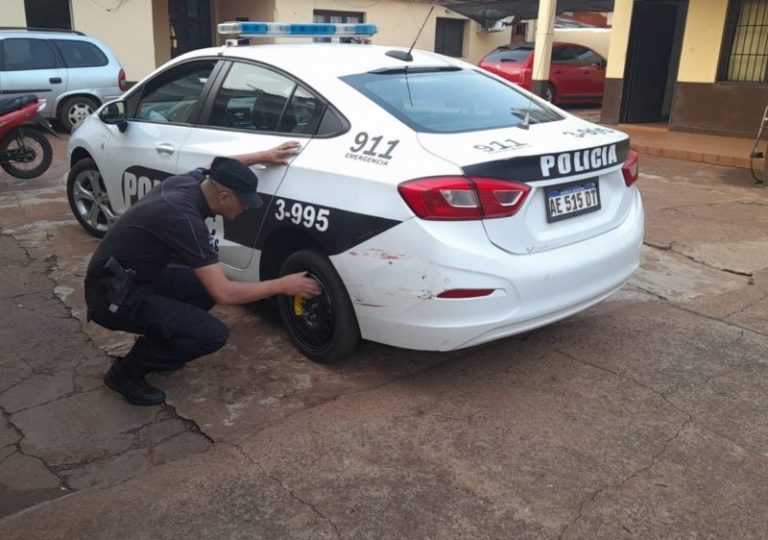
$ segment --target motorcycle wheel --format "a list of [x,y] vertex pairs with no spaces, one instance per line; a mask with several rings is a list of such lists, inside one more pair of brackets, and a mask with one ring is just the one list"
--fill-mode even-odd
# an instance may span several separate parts
[[280,295],[277,300],[279,312],[285,328],[299,351],[308,358],[319,363],[329,363],[339,361],[353,352],[360,339],[360,332],[354,310],[343,282],[328,258],[320,252],[313,250],[301,250],[288,257],[281,267],[280,276],[303,271],[319,282],[322,291],[319,296],[309,299],[304,299],[298,296]]
[[0,165],[4,170],[13,176],[23,179],[35,178],[43,174],[49,167],[52,161],[52,147],[46,136],[41,131],[31,128],[17,128],[8,133],[0,142],[0,154],[5,156]]

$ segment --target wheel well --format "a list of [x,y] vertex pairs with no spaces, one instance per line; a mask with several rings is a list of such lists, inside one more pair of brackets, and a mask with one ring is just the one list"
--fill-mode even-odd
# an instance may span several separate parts
[[260,259],[259,275],[261,281],[276,278],[283,263],[291,254],[302,249],[317,249],[324,251],[319,243],[306,232],[293,228],[284,228],[276,231],[270,235],[265,244]]
[[88,152],[88,151],[81,147],[79,147],[74,149],[71,155],[70,162],[70,167],[72,167],[78,162],[83,159],[91,158],[92,157]]
[[63,97],[58,101],[56,113],[57,117],[60,114],[64,103],[65,103],[72,98],[79,97],[84,97],[93,100],[99,107],[101,104],[101,100],[95,96],[90,94],[84,93],[77,94],[73,94],[67,95]]

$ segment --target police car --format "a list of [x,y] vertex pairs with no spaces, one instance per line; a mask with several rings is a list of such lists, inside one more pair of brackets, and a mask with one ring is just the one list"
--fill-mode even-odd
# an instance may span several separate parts
[[[360,44],[307,43],[220,47],[198,50],[172,60],[85,121],[68,142],[71,166],[66,191],[75,217],[88,232],[101,237],[122,212],[165,178],[209,163],[213,157],[268,149],[288,140],[300,140],[302,150],[287,166],[256,168],[263,205],[227,222],[218,217],[211,225],[226,272],[236,280],[261,280],[305,269],[321,283],[323,294],[313,299],[279,297],[278,308],[286,328],[299,350],[314,361],[329,362],[351,354],[360,338],[411,349],[445,351],[468,347],[541,327],[590,307],[620,288],[638,266],[644,225],[642,201],[637,188],[637,158],[625,134],[580,119],[475,66],[430,52]],[[246,35],[313,32],[371,34],[373,25],[281,25],[265,23],[227,23],[222,30]]]

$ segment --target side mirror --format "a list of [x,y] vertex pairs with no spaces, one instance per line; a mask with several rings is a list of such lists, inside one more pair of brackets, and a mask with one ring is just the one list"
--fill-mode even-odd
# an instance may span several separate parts
[[119,100],[108,103],[104,106],[99,113],[99,117],[102,122],[109,125],[116,125],[120,132],[124,132],[128,125],[126,118],[126,111],[125,102]]

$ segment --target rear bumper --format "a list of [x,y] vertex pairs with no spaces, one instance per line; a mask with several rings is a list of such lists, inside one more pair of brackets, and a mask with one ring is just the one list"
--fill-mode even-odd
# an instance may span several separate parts
[[[356,312],[362,335],[366,339],[411,349],[444,351],[468,347],[530,330],[572,315],[597,303],[621,287],[638,267],[644,227],[643,206],[636,188],[634,200],[626,218],[619,226],[598,236],[567,246],[525,255],[510,254],[490,245],[480,223],[438,224],[412,219],[340,255],[333,257],[333,261],[346,284]],[[495,289],[491,296],[469,299],[442,299],[436,297],[440,292],[456,288]]]

